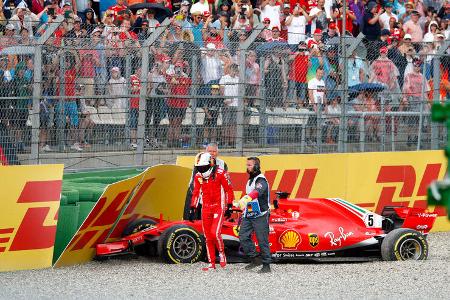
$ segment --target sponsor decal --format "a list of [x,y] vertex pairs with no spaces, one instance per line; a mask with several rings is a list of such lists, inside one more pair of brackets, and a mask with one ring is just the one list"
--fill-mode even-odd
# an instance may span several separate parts
[[438,217],[438,214],[436,213],[418,213],[417,215],[418,217],[427,218],[434,218]]
[[319,236],[317,234],[313,233],[309,233],[308,236],[309,243],[311,247],[315,248],[319,243]]
[[204,183],[203,182],[203,178],[199,177],[198,178],[199,185],[200,184]]
[[295,250],[301,242],[301,238],[297,231],[296,231],[292,229],[287,229],[289,230],[285,230],[281,235],[280,234],[279,241],[282,246],[282,249],[289,250]]
[[238,237],[239,235],[239,228],[240,230],[239,226],[235,225],[234,227],[233,225],[233,231],[234,235]]
[[332,252],[316,252],[312,253],[302,252],[277,252],[272,254],[273,259],[274,258],[291,259],[302,258],[321,257],[334,257],[336,253]]
[[275,234],[275,231],[273,226],[269,226],[269,234]]
[[272,222],[275,223],[283,223],[287,222],[288,219],[286,218],[276,218],[272,219]]
[[298,219],[300,215],[301,214],[297,211],[293,211],[291,214],[293,219]]
[[339,227],[338,230],[339,234],[337,235],[330,231],[331,232],[326,232],[324,236],[330,239],[330,245],[333,246],[340,246],[342,245],[342,241],[344,241],[350,236],[354,235],[354,233],[350,231],[346,233],[343,227]]
[[416,229],[419,230],[424,230],[428,229],[428,225],[417,225]]
[[262,184],[261,183],[257,183],[255,186],[256,189],[262,189]]

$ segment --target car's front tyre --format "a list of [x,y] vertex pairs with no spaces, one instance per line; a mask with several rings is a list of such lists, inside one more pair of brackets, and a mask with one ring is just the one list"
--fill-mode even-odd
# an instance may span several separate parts
[[171,227],[162,233],[158,242],[158,253],[165,262],[172,263],[194,263],[202,260],[205,254],[205,245],[202,238],[198,232],[190,226],[184,225],[176,225]]

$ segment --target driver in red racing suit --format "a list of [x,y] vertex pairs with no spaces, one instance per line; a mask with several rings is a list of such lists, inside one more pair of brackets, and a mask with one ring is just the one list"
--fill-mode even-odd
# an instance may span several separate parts
[[[216,165],[214,160],[209,153],[201,153],[196,156],[195,164],[196,172],[194,179],[194,187],[191,202],[191,208],[189,218],[192,222],[195,215],[195,210],[198,204],[199,196],[201,191],[203,204],[202,211],[202,224],[206,242],[209,265],[201,270],[207,271],[215,268],[216,254],[216,247],[219,253],[220,264],[223,269],[226,265],[226,260],[223,241],[221,235],[222,225],[225,217],[231,216],[232,204],[234,197],[233,191],[228,173],[224,170]],[[226,200],[222,200],[222,186],[225,192]]]

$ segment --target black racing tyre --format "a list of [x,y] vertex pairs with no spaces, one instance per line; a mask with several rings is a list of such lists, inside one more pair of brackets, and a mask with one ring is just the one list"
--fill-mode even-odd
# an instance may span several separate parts
[[196,230],[189,226],[183,225],[176,225],[171,227],[162,233],[158,242],[158,254],[166,263],[194,263],[202,260],[205,254],[205,250],[206,246],[200,234]]
[[412,229],[404,228],[398,228],[388,233],[381,243],[381,253],[383,260],[388,261],[420,260],[426,260],[428,255],[428,244],[424,235],[419,232]]
[[140,218],[142,219],[137,219],[128,224],[122,233],[122,237],[124,237],[138,232],[143,230],[147,228],[153,227],[156,225],[156,221],[146,218]]
[[[141,219],[137,219],[128,224],[122,233],[122,237],[124,237],[138,232],[148,228],[155,227],[156,223],[153,219],[143,218]],[[134,251],[137,255],[146,256],[156,256],[156,242],[146,242],[146,243],[139,245],[134,246]]]

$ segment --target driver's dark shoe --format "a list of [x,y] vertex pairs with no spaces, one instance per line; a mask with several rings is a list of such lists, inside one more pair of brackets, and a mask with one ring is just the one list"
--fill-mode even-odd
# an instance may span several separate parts
[[257,273],[261,274],[266,273],[270,273],[271,271],[270,265],[268,264],[263,264],[263,266]]
[[260,258],[256,257],[254,259],[253,257],[251,261],[246,267],[245,265],[245,270],[251,270],[261,265],[262,263]]

